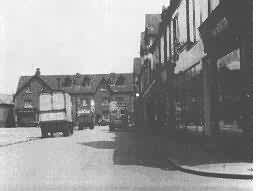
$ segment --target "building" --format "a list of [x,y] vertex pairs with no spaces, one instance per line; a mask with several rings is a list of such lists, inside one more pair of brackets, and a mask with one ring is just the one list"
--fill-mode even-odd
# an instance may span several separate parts
[[13,127],[15,126],[14,109],[13,97],[12,95],[0,94],[0,127]]
[[[206,136],[215,136],[223,128],[240,129],[251,138],[252,133],[252,0],[202,0],[198,1],[194,0],[171,0],[170,5],[162,10],[158,33],[152,45],[148,50],[144,44],[147,42],[147,34],[143,35],[145,40],[142,47],[150,53],[159,52],[159,59],[156,63],[156,77],[145,80],[145,76],[148,76],[146,69],[142,70],[140,81],[142,88],[142,102],[149,104],[144,110],[148,117],[143,119],[149,124],[159,120],[157,128],[168,131],[172,133],[179,129],[186,129],[195,127],[202,130]],[[142,50],[143,58],[146,51]],[[158,95],[154,94],[157,89]],[[151,101],[147,101],[150,97]],[[158,117],[162,117],[161,121]],[[147,67],[144,62],[144,67]]]
[[14,97],[15,103],[15,111],[17,115],[17,122],[19,126],[29,126],[37,124],[38,120],[39,100],[39,96],[41,92],[56,90],[63,90],[70,93],[72,101],[72,116],[74,121],[76,121],[78,108],[84,106],[94,104],[95,106],[95,111],[97,119],[101,118],[105,119],[109,119],[109,102],[113,100],[117,101],[117,102],[126,106],[129,114],[131,117],[134,110],[133,105],[134,94],[133,93],[133,73],[121,73],[99,74],[80,74],[78,73],[74,75],[41,75],[40,71],[38,68],[34,76],[20,76],[16,93]]

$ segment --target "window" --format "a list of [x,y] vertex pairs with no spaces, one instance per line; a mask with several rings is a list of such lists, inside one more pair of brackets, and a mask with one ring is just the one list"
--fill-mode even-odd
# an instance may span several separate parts
[[169,60],[170,54],[170,47],[169,49],[170,45],[169,47],[170,38],[169,40],[170,32],[169,25],[167,25],[166,28],[166,50],[167,48],[166,53],[167,53],[166,57],[167,55],[167,60]]
[[181,45],[185,44],[187,41],[187,28],[188,30],[187,23],[187,5],[186,0],[182,0],[176,14],[174,18],[174,36],[175,34],[174,39],[176,44]]
[[91,81],[89,77],[84,77],[82,84],[82,86],[87,87],[85,86],[90,86],[90,81]]
[[160,45],[160,62],[163,63],[164,63],[164,36],[161,36]]
[[123,102],[124,101],[124,97],[116,97],[116,101],[119,102]]
[[32,93],[30,84],[26,89],[25,93],[27,94],[31,94]]
[[198,29],[201,23],[200,20],[201,22],[200,2],[201,1],[195,0],[189,0],[189,6],[188,4],[189,10],[189,30],[190,28],[189,34],[189,38],[191,42],[195,42],[199,40],[199,38],[200,38]]
[[64,80],[63,86],[66,87],[70,87],[72,84],[72,80],[68,77],[67,76]]
[[82,106],[87,106],[87,101],[88,100],[84,99],[82,101]]
[[117,80],[116,83],[116,85],[124,85],[125,80],[124,76],[120,75]]
[[[210,0],[200,0],[200,22],[201,24],[205,21],[208,16],[208,1]],[[199,0],[195,0],[197,1]]]
[[32,104],[32,100],[24,100],[24,108],[33,108]]

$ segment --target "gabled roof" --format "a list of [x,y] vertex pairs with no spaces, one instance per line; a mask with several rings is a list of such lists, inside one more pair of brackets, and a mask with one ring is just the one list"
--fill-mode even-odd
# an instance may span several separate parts
[[14,104],[13,101],[13,96],[12,95],[4,94],[0,94],[0,104],[4,104],[13,105]]
[[[17,89],[16,94],[20,92],[33,78],[40,78],[50,89],[55,90],[63,90],[71,94],[90,93],[95,93],[99,84],[102,80],[102,79],[107,80],[105,81],[109,83],[111,89],[115,87],[116,88],[114,85],[119,76],[121,75],[125,78],[124,85],[121,86],[125,87],[120,89],[122,92],[124,88],[126,91],[132,91],[133,89],[133,74],[131,73],[112,73],[108,74],[90,74],[68,75],[51,75],[29,76],[21,76],[19,80]],[[66,78],[68,78],[74,81],[74,78],[76,83],[71,85],[72,86],[68,87],[63,86],[63,84]],[[84,78],[89,78],[90,80],[90,86],[83,86],[83,82]]]

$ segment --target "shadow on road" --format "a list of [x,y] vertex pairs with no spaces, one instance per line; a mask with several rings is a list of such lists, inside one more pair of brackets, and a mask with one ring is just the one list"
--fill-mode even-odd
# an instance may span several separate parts
[[79,143],[79,144],[90,147],[98,149],[115,149],[115,142],[113,141],[95,141],[93,142],[89,142]]
[[160,141],[161,137],[157,136],[143,136],[134,132],[136,131],[120,131],[114,131],[115,137],[115,141],[116,147],[114,151],[113,157],[113,161],[115,165],[137,165],[158,168],[165,170],[174,170],[174,167],[172,167],[168,164],[167,160],[166,146]]

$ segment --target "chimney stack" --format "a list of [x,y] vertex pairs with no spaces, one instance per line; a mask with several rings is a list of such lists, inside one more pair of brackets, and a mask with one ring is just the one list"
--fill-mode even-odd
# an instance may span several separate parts
[[40,68],[36,68],[36,73],[35,74],[36,76],[40,76]]

